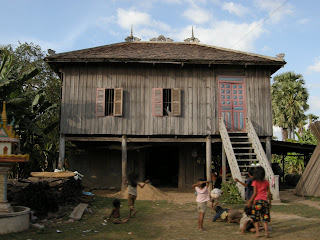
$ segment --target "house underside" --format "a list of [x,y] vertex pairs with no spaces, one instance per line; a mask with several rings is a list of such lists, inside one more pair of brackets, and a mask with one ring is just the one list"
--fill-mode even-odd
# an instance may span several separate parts
[[[94,188],[121,189],[122,173],[124,167],[127,175],[133,171],[139,174],[140,182],[150,178],[153,185],[157,187],[191,188],[192,184],[200,179],[207,179],[207,173],[218,172],[223,178],[230,173],[230,169],[222,148],[222,143],[220,135],[209,137],[172,137],[172,138],[160,136],[144,137],[120,137],[69,136],[65,136],[65,141],[71,141],[74,147],[69,150],[67,165],[69,169],[76,170],[84,175],[83,184],[87,187]],[[265,149],[266,146],[265,142],[270,138],[262,138],[261,141]],[[127,161],[122,161],[125,156]],[[226,168],[226,172],[221,170]]]

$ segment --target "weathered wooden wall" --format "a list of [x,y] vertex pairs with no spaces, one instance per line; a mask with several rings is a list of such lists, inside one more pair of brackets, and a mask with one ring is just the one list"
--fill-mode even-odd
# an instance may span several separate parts
[[302,196],[307,196],[320,197],[320,187],[319,189],[320,181],[320,121],[318,121],[309,125],[312,132],[315,136],[319,142],[312,155],[294,191],[294,194]]
[[[94,134],[135,135],[198,135],[198,136],[219,134],[218,125],[218,91],[217,76],[221,75],[238,76],[244,76],[246,82],[247,114],[254,124],[259,136],[272,136],[272,120],[269,71],[252,67],[243,67],[231,68],[211,66],[185,66],[169,64],[109,64],[99,63],[95,64],[74,64],[62,70],[63,76],[61,115],[61,132],[65,134]],[[152,88],[181,88],[181,109],[182,115],[178,117],[152,117]],[[123,88],[123,117],[95,117],[96,88]]]

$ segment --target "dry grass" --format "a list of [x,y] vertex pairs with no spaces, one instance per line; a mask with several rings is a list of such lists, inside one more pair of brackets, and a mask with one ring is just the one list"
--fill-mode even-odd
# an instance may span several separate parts
[[[152,201],[140,200],[136,202],[136,207],[139,211],[136,217],[132,218],[128,223],[119,225],[104,222],[104,218],[110,213],[113,198],[107,197],[97,197],[90,209],[92,213],[88,211],[84,214],[83,219],[74,223],[67,223],[67,219],[61,219],[56,223],[48,222],[45,230],[40,233],[33,229],[21,233],[5,235],[0,236],[2,240],[39,239],[47,240],[56,239],[68,239],[72,240],[79,239],[113,239],[111,240],[124,239],[175,239],[179,240],[206,239],[255,239],[254,234],[249,233],[241,235],[237,224],[222,222],[211,222],[214,212],[208,208],[205,218],[204,226],[206,231],[197,231],[197,222],[198,214],[195,207],[193,191],[192,190],[188,193],[178,193],[180,201],[184,197],[185,202]],[[272,229],[270,235],[275,239],[288,239],[292,240],[304,238],[311,239],[319,239],[320,233],[320,210],[300,203],[290,202],[284,205],[273,206],[271,210],[272,222],[269,224]],[[121,213],[122,217],[126,217],[128,213],[127,201],[123,199]],[[228,207],[242,209],[242,205],[229,205]],[[167,193],[170,197],[174,193]],[[57,233],[58,229],[62,233]]]

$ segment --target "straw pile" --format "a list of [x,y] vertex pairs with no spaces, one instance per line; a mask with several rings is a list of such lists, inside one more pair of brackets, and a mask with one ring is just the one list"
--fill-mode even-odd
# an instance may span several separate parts
[[[150,184],[146,184],[142,190],[138,185],[137,190],[137,200],[168,200],[168,198],[167,194],[158,189]],[[118,198],[121,199],[127,199],[128,197],[128,188],[127,188],[124,190],[119,192],[112,195],[112,197]],[[143,185],[145,183],[140,183],[140,185]]]

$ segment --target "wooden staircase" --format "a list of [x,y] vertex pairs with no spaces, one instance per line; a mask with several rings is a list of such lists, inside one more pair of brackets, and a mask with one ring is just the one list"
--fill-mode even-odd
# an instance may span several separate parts
[[[235,178],[242,179],[243,182],[250,167],[263,166],[266,172],[266,178],[270,184],[270,189],[273,196],[273,201],[279,201],[279,176],[275,176],[273,172],[270,164],[263,149],[260,141],[249,118],[246,118],[246,124],[247,132],[228,132],[226,128],[225,124],[222,118],[220,118],[220,132],[224,149],[226,154],[231,171],[232,177]],[[245,189],[241,184],[237,183],[237,187],[238,187],[244,200]]]

